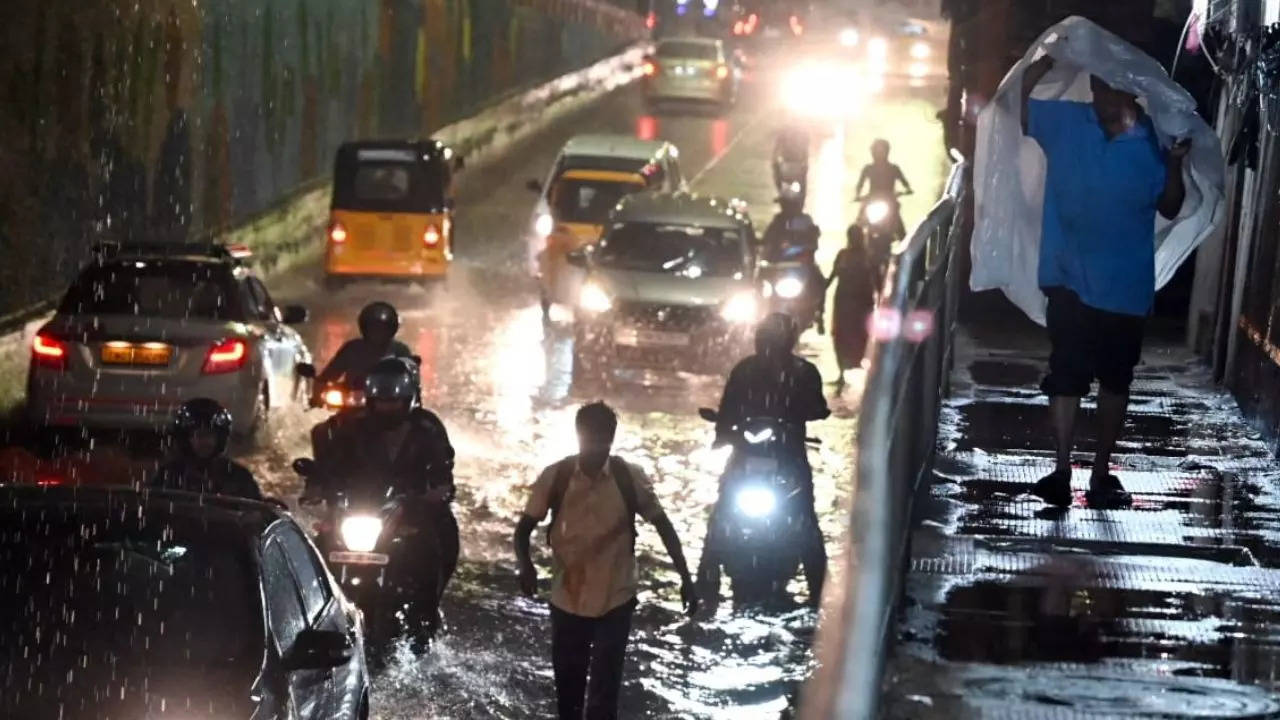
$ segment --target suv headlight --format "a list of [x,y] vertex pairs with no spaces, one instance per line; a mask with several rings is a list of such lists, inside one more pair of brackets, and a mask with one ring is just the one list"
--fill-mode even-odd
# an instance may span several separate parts
[[722,309],[721,314],[724,319],[730,322],[744,324],[754,322],[758,319],[759,308],[754,293],[744,291],[732,296]]
[[578,304],[581,309],[593,313],[602,313],[611,309],[613,304],[612,300],[607,292],[597,283],[593,281],[588,281],[582,287],[579,295]]
[[369,516],[351,516],[343,519],[340,528],[340,533],[345,547],[354,552],[372,552],[383,529],[383,523],[380,518]]

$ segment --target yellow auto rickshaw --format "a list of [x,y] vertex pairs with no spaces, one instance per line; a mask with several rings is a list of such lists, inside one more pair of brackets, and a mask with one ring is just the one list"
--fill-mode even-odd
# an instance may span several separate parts
[[344,143],[339,149],[335,161],[330,220],[326,240],[325,270],[331,285],[361,277],[424,279],[444,277],[454,254],[453,174],[463,167],[462,158],[438,140],[420,141],[377,141]]

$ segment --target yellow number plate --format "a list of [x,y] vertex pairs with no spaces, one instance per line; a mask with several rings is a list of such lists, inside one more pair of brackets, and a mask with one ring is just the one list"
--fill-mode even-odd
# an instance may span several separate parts
[[103,364],[161,366],[168,365],[171,359],[172,347],[159,343],[146,343],[142,344],[122,343],[105,344],[100,351]]

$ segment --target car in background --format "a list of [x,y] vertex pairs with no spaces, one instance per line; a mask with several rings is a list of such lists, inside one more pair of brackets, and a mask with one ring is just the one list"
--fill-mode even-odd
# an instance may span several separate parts
[[289,514],[262,502],[180,492],[124,488],[0,487],[0,613],[0,647],[4,647],[6,690],[0,698],[0,716],[11,718],[73,717],[170,719],[203,718],[367,718],[370,686],[364,655],[362,618],[337,587],[310,541]]
[[719,39],[702,37],[680,37],[661,40],[656,45],[653,53],[644,60],[643,68],[645,100],[653,105],[669,101],[690,101],[714,104],[724,109],[736,101],[741,72],[736,59]]
[[756,276],[756,237],[742,204],[684,193],[643,193],[625,197],[611,216],[608,228],[599,245],[569,257],[586,271],[575,313],[575,338],[572,373],[575,383],[609,382],[616,368],[648,368],[702,374],[724,374],[748,351],[761,308]]
[[277,307],[264,284],[243,262],[245,252],[219,245],[160,244],[101,247],[65,293],[52,318],[38,330],[31,344],[26,410],[31,423],[40,428],[163,429],[180,403],[196,397],[213,398],[232,412],[234,433],[247,436],[263,426],[270,410],[304,398],[294,366],[311,362],[311,353],[293,325],[306,321],[307,311],[300,306]]
[[529,248],[533,275],[539,279],[541,301],[545,313],[553,303],[573,303],[578,277],[564,261],[567,254],[598,241],[609,214],[621,199],[629,194],[646,190],[673,192],[685,187],[677,148],[670,142],[638,139],[627,135],[596,134],[575,136],[564,145],[545,181],[529,180],[527,186],[539,196],[529,223]]
[[462,158],[439,140],[420,141],[368,141],[344,143],[336,153],[330,220],[326,236],[325,270],[327,283],[338,288],[352,279],[367,277],[418,279],[442,278],[448,271],[455,247],[453,214],[454,210],[453,175],[463,167]]
[[928,78],[946,76],[947,38],[941,24],[909,19],[882,19],[868,24],[857,45],[850,48],[853,57],[861,59],[872,72],[883,76],[907,78],[912,81],[923,81]]

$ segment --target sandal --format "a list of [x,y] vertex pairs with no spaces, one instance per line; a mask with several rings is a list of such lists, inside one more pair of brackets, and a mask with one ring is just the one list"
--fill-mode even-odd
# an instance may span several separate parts
[[1070,470],[1058,469],[1037,481],[1031,492],[1048,504],[1058,507],[1069,507],[1072,503],[1072,497],[1070,485],[1071,475]]
[[1103,480],[1095,482],[1091,480],[1090,487],[1086,494],[1086,500],[1089,506],[1096,509],[1126,509],[1132,506],[1132,496],[1124,488],[1117,476],[1109,473]]

